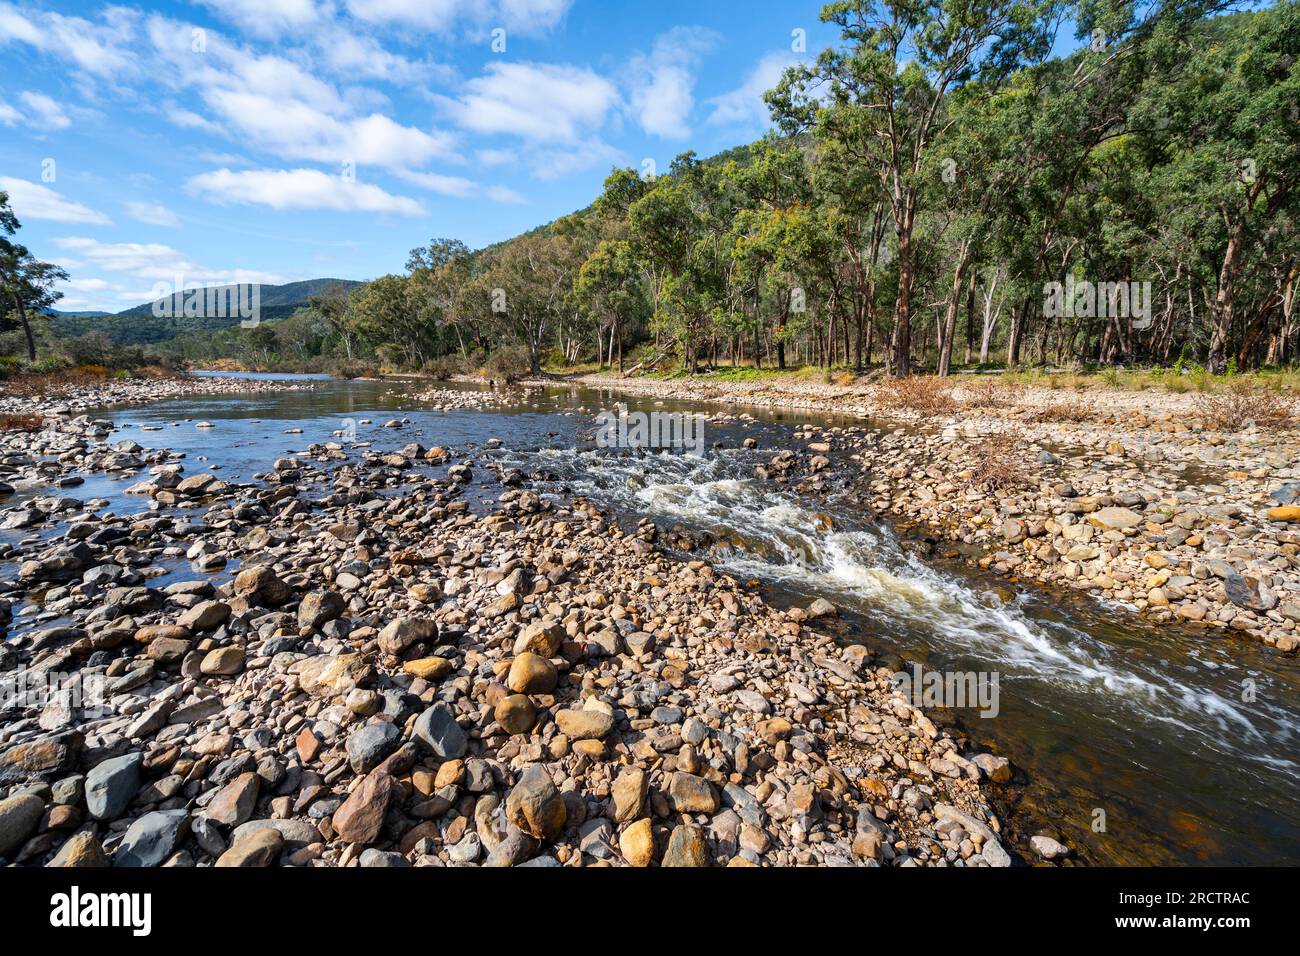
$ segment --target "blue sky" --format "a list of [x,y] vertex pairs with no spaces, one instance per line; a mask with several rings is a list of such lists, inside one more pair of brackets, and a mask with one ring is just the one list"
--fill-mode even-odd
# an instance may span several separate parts
[[707,155],[756,138],[768,125],[760,94],[799,56],[794,30],[806,31],[806,58],[836,39],[817,19],[822,0],[693,0],[198,0],[114,6],[73,2],[0,4],[0,181],[24,226],[19,237],[40,258],[63,264],[71,274],[60,309],[117,311],[151,298],[161,285],[241,281],[279,282],[327,276],[363,279],[402,270],[408,250],[437,236],[458,237],[475,249],[589,204],[612,165],[664,167],[685,148]]

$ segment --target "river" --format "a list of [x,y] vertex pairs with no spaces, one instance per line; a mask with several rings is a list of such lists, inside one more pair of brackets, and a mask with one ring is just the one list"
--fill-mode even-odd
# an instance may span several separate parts
[[[829,598],[842,613],[830,627],[841,640],[863,642],[898,662],[919,662],[927,669],[998,675],[998,713],[984,718],[975,709],[938,711],[934,716],[1015,763],[1018,775],[996,795],[1018,851],[1029,860],[1028,836],[1052,832],[1090,864],[1300,864],[1300,663],[1245,641],[1148,624],[1079,596],[1014,586],[959,564],[923,559],[887,522],[865,520],[851,488],[861,465],[837,460],[832,492],[813,501],[754,475],[754,467],[784,448],[806,448],[794,432],[863,421],[750,409],[751,421],[736,419],[746,409],[649,400],[563,386],[519,392],[487,409],[433,409],[415,398],[428,382],[345,382],[319,377],[313,389],[261,395],[196,396],[100,412],[118,423],[121,437],[186,454],[188,473],[214,467],[225,480],[250,480],[278,458],[356,428],[356,440],[383,449],[417,441],[521,470],[542,493],[585,496],[632,521],[642,517],[704,533],[714,542],[705,556],[739,578],[757,581],[776,605]],[[633,410],[723,412],[729,420],[707,426],[708,455],[628,454],[596,449],[594,415],[622,400]],[[148,499],[121,494],[128,483],[95,476],[75,492],[81,498],[106,497],[119,514],[148,508]],[[485,507],[501,491],[494,469],[477,469],[473,494]],[[382,427],[394,417],[411,420],[401,430]]]

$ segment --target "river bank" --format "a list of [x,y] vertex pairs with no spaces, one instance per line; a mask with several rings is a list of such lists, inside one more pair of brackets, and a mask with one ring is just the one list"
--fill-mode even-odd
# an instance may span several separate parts
[[722,382],[703,379],[624,379],[604,375],[579,378],[577,384],[664,399],[684,398],[772,409],[815,410],[870,420],[874,426],[831,428],[814,449],[791,449],[809,457],[838,450],[861,470],[871,508],[927,529],[971,562],[1016,578],[1088,592],[1114,606],[1158,622],[1227,630],[1291,655],[1300,647],[1300,506],[1300,433],[1293,423],[1280,427],[1219,431],[1208,424],[1204,401],[1192,394],[1108,391],[1063,394],[1048,388],[1009,388],[978,381],[958,383],[937,409],[907,406],[886,384],[841,386],[805,381]]
[[[28,865],[824,865],[1008,865],[985,785],[1010,778],[1010,763],[938,728],[893,685],[892,672],[861,645],[840,646],[817,622],[829,606],[780,610],[710,563],[669,558],[649,521],[630,529],[587,502],[538,496],[518,472],[501,472],[495,503],[476,513],[465,492],[476,470],[491,472],[493,461],[415,442],[381,451],[368,442],[318,442],[265,463],[252,480],[222,480],[200,461],[114,437],[111,424],[54,412],[63,395],[35,409],[50,415],[43,430],[5,435],[6,476],[55,486],[98,473],[134,481],[128,492],[152,505],[137,514],[112,511],[104,498],[30,497],[7,512],[4,527],[23,534],[3,545],[4,677],[29,693],[8,696],[0,740],[0,858]],[[1067,855],[1062,845],[1043,837],[1034,846],[1044,858]],[[406,425],[397,417],[384,430],[398,441]],[[124,392],[100,393],[99,404],[117,404]]]

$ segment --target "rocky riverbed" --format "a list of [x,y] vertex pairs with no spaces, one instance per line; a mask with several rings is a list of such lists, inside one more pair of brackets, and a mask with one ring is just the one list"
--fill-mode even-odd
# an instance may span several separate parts
[[[502,470],[493,507],[471,509],[466,484],[494,463],[401,440],[402,421],[391,421],[392,448],[325,442],[271,462],[251,481],[225,481],[171,453],[116,439],[109,423],[61,414],[49,402],[23,411],[52,413],[42,431],[6,433],[1,464],[8,482],[73,486],[84,473],[129,475],[144,511],[117,515],[103,501],[55,493],[28,498],[4,514],[0,671],[8,693],[0,719],[0,860],[21,865],[102,866],[1009,865],[987,786],[1011,778],[1010,763],[938,728],[896,689],[889,670],[863,646],[840,646],[818,623],[835,611],[826,601],[782,611],[707,563],[670,558],[649,521],[630,528],[585,501],[539,496],[518,471]],[[1070,852],[1052,839],[1036,838],[1035,852],[1051,860]]]
[[[789,449],[808,461],[838,451],[860,470],[864,502],[880,513],[921,527],[949,545],[949,552],[1012,577],[1089,592],[1113,606],[1159,622],[1227,630],[1293,655],[1300,646],[1300,435],[1294,427],[1217,431],[1205,422],[1193,395],[1112,392],[1070,393],[1071,415],[1084,411],[1083,421],[1050,420],[1063,395],[1051,389],[1013,389],[1000,396],[978,383],[956,386],[953,407],[928,413],[900,406],[881,385],[836,386],[813,382],[745,383],[688,380],[616,379],[602,376],[583,379],[587,385],[670,398],[687,397],[770,408],[815,409],[871,419],[874,426],[816,429],[803,448]],[[788,459],[774,462],[778,473],[796,464]]]

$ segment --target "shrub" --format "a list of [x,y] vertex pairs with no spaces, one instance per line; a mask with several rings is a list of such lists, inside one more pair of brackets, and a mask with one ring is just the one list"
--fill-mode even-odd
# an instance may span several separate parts
[[43,427],[44,420],[42,416],[36,415],[19,415],[0,418],[0,432],[39,432]]
[[335,363],[330,370],[332,375],[349,380],[364,378],[379,378],[381,374],[373,365],[358,360],[348,361],[344,360]]
[[1001,382],[984,378],[980,378],[967,382],[963,382],[958,390],[962,397],[962,407],[992,409],[1005,408],[1016,404],[1022,393],[1021,386],[1013,382]]
[[1196,400],[1196,411],[1208,426],[1221,431],[1237,432],[1252,424],[1258,427],[1284,427],[1291,423],[1295,414],[1294,399],[1269,390],[1251,386],[1239,381],[1231,383],[1220,391],[1201,394]]
[[974,466],[969,481],[973,487],[990,492],[1010,491],[1023,488],[1030,483],[1024,468],[1022,449],[1012,434],[1005,432],[984,439],[970,447],[974,460]]
[[951,384],[938,377],[912,376],[905,378],[890,378],[882,383],[879,392],[879,399],[885,407],[901,408],[927,414],[946,414],[956,410],[957,406],[952,394],[953,388]]
[[516,345],[501,346],[489,355],[482,370],[483,377],[508,384],[515,384],[530,375],[531,368],[529,352],[524,346]]
[[446,381],[461,373],[461,363],[459,358],[453,355],[448,355],[427,361],[423,368],[424,374],[437,381]]
[[1092,408],[1085,402],[1054,402],[1036,410],[1029,416],[1030,421],[1046,423],[1082,423],[1091,420],[1095,414]]

